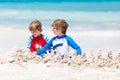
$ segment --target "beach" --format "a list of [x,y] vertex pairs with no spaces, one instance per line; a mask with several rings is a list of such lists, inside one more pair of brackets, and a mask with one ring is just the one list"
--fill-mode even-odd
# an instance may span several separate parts
[[69,60],[68,57],[64,57],[66,58],[62,60],[61,61],[60,56],[57,57],[51,54],[51,60],[46,63],[44,63],[40,56],[34,55],[30,53],[29,52],[28,50],[19,48],[14,48],[9,51],[7,55],[1,56],[0,61],[0,78],[3,80],[34,80],[32,79],[37,80],[62,80],[87,80],[85,79],[93,80],[97,80],[95,79],[102,80],[110,80],[114,79],[116,80],[120,80],[120,59],[120,53],[117,53],[117,55],[115,55],[111,52],[107,53],[110,55],[105,56],[101,54],[104,54],[100,52],[96,53],[98,55],[94,55],[94,54],[92,51],[89,55],[85,53],[84,53],[80,56],[78,56],[74,55],[72,60]]
[[[10,2],[11,1],[5,2],[0,2],[0,58],[0,80],[89,80],[120,80],[120,17],[119,19],[120,13],[120,5],[119,7],[120,2],[118,1],[106,1],[108,0],[101,2],[97,1],[89,2],[65,2],[62,0],[63,2],[53,2],[46,1],[40,2],[36,2],[36,0],[32,0],[35,2],[31,2],[30,0],[17,0],[19,1],[14,0],[16,1]],[[66,34],[68,35],[75,40],[75,41],[80,47],[82,51],[82,55],[78,56],[77,56],[75,52],[72,48],[71,51],[73,58],[71,59],[68,58],[68,55],[65,56],[65,59],[61,60],[59,55],[55,55],[51,52],[49,55],[51,59],[46,63],[42,60],[40,56],[31,54],[27,48],[26,49],[28,37],[32,34],[30,32],[28,29],[29,24],[34,20],[36,19],[41,21],[43,30],[42,33],[47,36],[51,39],[54,35],[52,31],[51,24],[54,20],[59,18],[63,18],[68,22],[69,26]]]
[[[64,67],[60,68],[54,67],[53,68],[45,67],[43,66],[45,65],[34,65],[30,64],[32,65],[28,65],[33,67],[31,68],[33,69],[29,68],[25,69],[14,65],[15,66],[11,65],[13,66],[7,65],[0,65],[0,78],[3,80],[22,80],[20,79],[25,80],[57,80],[55,79],[60,80],[86,80],[86,79],[93,80],[97,80],[95,79],[102,80],[114,80],[112,79],[118,80],[120,79],[119,74],[120,76],[120,72],[119,70],[105,69],[94,69],[88,68],[86,69],[72,70],[69,68]],[[43,69],[37,67],[39,67],[40,66],[45,68],[41,68]],[[7,67],[8,66],[10,67]]]
[[[89,31],[79,31],[79,28],[78,30],[73,28],[69,29],[68,28],[67,35],[68,35],[72,37],[76,42],[77,43],[79,44],[83,51],[87,51],[89,52],[91,50],[96,50],[94,51],[102,50],[104,52],[110,51],[110,50],[114,52],[118,52],[120,51],[119,48],[120,42],[119,44],[120,36],[120,31],[118,30],[113,31],[111,30],[106,31],[100,30],[102,31],[97,30]],[[2,45],[0,45],[1,51],[0,49],[0,54],[3,54],[7,53],[10,49],[15,47],[20,48],[26,48],[26,45],[28,38],[31,34],[27,28],[27,26],[25,29],[9,28],[4,28],[2,25],[0,29],[0,34],[1,38],[0,39],[1,40],[0,44]],[[42,33],[50,38],[54,36],[53,31],[52,33],[52,29],[51,27],[47,28],[44,27],[44,31],[43,29]],[[6,35],[7,33],[7,37]]]
[[[27,39],[30,34],[31,33],[27,30],[20,29],[4,28],[0,28],[1,29],[0,36],[2,36],[0,45],[1,43],[0,49],[1,47],[0,66],[0,78],[3,80],[46,80],[70,80],[87,80],[85,79],[94,80],[111,80],[115,79],[116,80],[120,80],[120,65],[119,63],[120,59],[117,59],[117,66],[104,66],[102,65],[101,67],[101,60],[96,63],[100,62],[100,66],[92,66],[92,64],[88,65],[89,61],[87,64],[86,62],[81,65],[77,65],[79,64],[83,62],[84,62],[85,59],[90,59],[90,60],[94,59],[93,56],[89,56],[89,55],[93,50],[93,55],[98,56],[99,51],[101,51],[102,55],[103,58],[107,59],[107,56],[109,52],[112,52],[113,61],[112,61],[113,63],[116,58],[116,57],[120,52],[117,43],[120,44],[116,41],[118,40],[120,36],[118,35],[119,31],[110,36],[106,35],[101,36],[100,32],[99,31],[94,34],[91,32],[88,33],[84,32],[79,32],[81,33],[79,36],[80,39],[76,39],[78,38],[78,35],[74,33],[74,35],[69,33],[68,34],[72,36],[81,46],[83,53],[86,53],[87,57],[84,57],[84,59],[80,58],[79,57],[78,61],[71,63],[71,65],[69,65],[69,59],[67,59],[68,61],[59,62],[59,58],[56,62],[51,61],[52,63],[49,62],[44,64],[42,60],[31,57],[25,55],[23,55],[27,53],[26,47],[26,43]],[[53,35],[50,31],[46,31],[50,33],[49,36],[53,36]],[[55,56],[52,60],[56,60]],[[116,43],[111,43],[113,41]],[[103,44],[101,46],[101,43],[105,43]],[[45,34],[45,31],[42,32]],[[110,33],[112,34],[110,30],[109,35]],[[78,62],[82,60],[82,62]],[[17,56],[13,55],[16,54]],[[7,36],[4,35],[7,34]],[[103,38],[107,37],[106,38],[106,39]],[[72,60],[75,61],[75,60],[76,59]],[[22,58],[21,56],[22,54]]]

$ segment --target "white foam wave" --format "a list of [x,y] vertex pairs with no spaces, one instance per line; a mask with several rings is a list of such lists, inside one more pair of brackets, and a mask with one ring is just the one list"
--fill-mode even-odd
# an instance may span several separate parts
[[117,31],[107,30],[109,31],[99,31],[95,30],[93,31],[83,31],[75,32],[77,31],[68,32],[69,35],[76,36],[85,36],[92,37],[90,36],[95,37],[119,37],[120,39],[120,31],[119,30]]
[[30,19],[37,18],[50,20],[49,19],[63,18],[71,20],[75,20],[86,21],[98,21],[105,22],[103,21],[112,22],[119,22],[120,20],[120,18],[117,16],[120,16],[120,12],[89,12],[73,11],[66,11],[68,12],[62,11],[47,11],[31,10],[12,10],[8,9],[10,10],[0,10],[1,13],[0,13],[0,17],[6,17],[20,19]]

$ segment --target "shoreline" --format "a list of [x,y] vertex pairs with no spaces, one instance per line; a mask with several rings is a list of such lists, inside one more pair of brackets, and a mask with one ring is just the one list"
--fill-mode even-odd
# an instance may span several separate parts
[[[83,31],[77,32],[68,30],[67,33],[67,35],[71,36],[76,42],[77,43],[79,44],[82,49],[82,50],[86,51],[95,50],[101,50],[106,52],[106,51],[110,50],[114,52],[119,51],[120,51],[119,49],[120,45],[119,40],[120,42],[120,31]],[[0,47],[1,49],[0,53],[7,53],[10,49],[15,47],[20,48],[26,48],[26,45],[28,37],[29,36],[31,35],[29,31],[25,29],[21,29],[5,28],[1,28],[0,26],[0,37],[1,35],[0,42],[1,40],[0,45],[1,43]],[[49,30],[43,30],[42,32],[43,34],[48,36],[50,38],[54,36],[52,32],[52,29],[51,31]]]

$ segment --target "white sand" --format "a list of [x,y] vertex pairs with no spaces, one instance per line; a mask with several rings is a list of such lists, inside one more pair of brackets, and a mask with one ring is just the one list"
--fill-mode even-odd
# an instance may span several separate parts
[[22,68],[18,66],[14,65],[10,65],[6,64],[7,65],[0,65],[0,79],[3,80],[89,80],[87,79],[92,80],[120,80],[120,70],[104,69],[93,69],[89,68],[83,69],[75,70],[68,68],[64,67],[66,68],[62,67],[64,68],[60,67],[62,68],[54,67],[45,67],[45,66],[41,64],[37,65],[31,65],[33,64],[28,65],[33,67],[23,68]]
[[[59,57],[61,56],[56,57],[51,55],[52,56],[51,60],[47,63],[44,64],[40,57],[32,54],[28,51],[24,49],[19,49],[15,48],[17,49],[13,49],[8,52],[9,54],[6,55],[0,58],[0,79],[3,80],[88,80],[86,79],[93,80],[120,80],[120,54],[115,56],[115,57],[109,53],[110,54],[107,58],[103,58],[101,54],[100,53],[96,53],[99,55],[93,56],[92,58],[92,55],[88,56],[87,56],[84,54],[80,56],[73,56],[77,58],[73,58],[73,60],[70,60],[66,57],[64,60],[60,60]],[[104,61],[108,63],[102,66],[98,66],[105,62],[100,63],[102,59],[107,59]],[[92,62],[93,58],[94,59],[95,56],[95,60]],[[69,66],[69,60],[71,63]],[[82,64],[79,64],[79,60],[80,62]],[[93,64],[95,65],[92,65]],[[111,65],[112,64],[114,65]]]
[[[83,49],[83,51],[86,51],[88,56],[88,52],[89,54],[90,52],[91,47],[93,50],[98,47],[100,47],[101,50],[106,50],[106,53],[102,52],[103,55],[101,60],[101,56],[99,56],[99,60],[97,61],[95,58],[95,62],[98,62],[98,64],[96,63],[93,67],[93,64],[86,66],[87,65],[88,65],[85,61],[86,58],[82,59],[81,61],[78,59],[75,60],[74,65],[73,64],[69,66],[69,62],[65,63],[67,61],[63,61],[63,63],[56,62],[55,64],[48,62],[49,63],[43,64],[42,60],[39,64],[37,62],[38,58],[34,60],[35,59],[30,57],[30,58],[28,62],[24,62],[26,58],[24,60],[24,57],[17,55],[17,57],[9,57],[13,55],[12,53],[17,52],[14,49],[13,52],[9,51],[14,47],[18,47],[15,49],[23,48],[21,49],[25,49],[27,39],[30,34],[29,31],[25,30],[21,30],[6,28],[0,28],[0,50],[0,72],[0,80],[120,80],[120,68],[117,68],[120,67],[120,62],[119,60],[115,62],[113,60],[107,59],[109,61],[113,62],[115,65],[115,63],[119,64],[117,66],[111,65],[107,63],[106,66],[103,63],[102,65],[103,57],[107,57],[106,56],[107,51],[118,50],[113,52],[112,54],[114,55],[119,52],[119,36],[116,37],[112,36],[112,37],[110,36],[105,39],[100,39],[101,37],[99,36],[97,37],[98,39],[96,39],[93,35],[91,40],[91,38],[88,34],[86,35],[80,35],[80,37],[81,39],[76,40],[77,42],[80,41],[80,44]],[[90,63],[93,59],[92,55],[91,57],[86,57],[91,61],[87,63]],[[79,66],[79,61],[82,63],[83,63],[83,65]],[[114,40],[115,44],[110,42],[113,40]],[[74,36],[75,39],[79,38],[75,36]],[[95,55],[97,55],[96,53],[95,51]],[[23,60],[19,60],[19,58],[21,59]],[[48,34],[51,35],[52,33]],[[108,46],[104,46],[107,45],[108,43]],[[105,35],[104,37],[106,37]],[[95,38],[95,42],[94,40]],[[55,61],[54,59],[53,61]],[[97,64],[97,68],[96,66]],[[101,41],[102,40],[104,41]],[[109,49],[111,50],[108,50]],[[28,58],[27,59],[28,61]]]

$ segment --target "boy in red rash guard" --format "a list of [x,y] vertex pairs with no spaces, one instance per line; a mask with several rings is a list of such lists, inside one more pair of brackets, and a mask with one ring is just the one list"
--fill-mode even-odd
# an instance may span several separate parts
[[[29,26],[29,31],[30,31],[32,35],[28,38],[27,47],[30,51],[32,53],[36,52],[36,51],[44,46],[48,41],[48,37],[44,36],[41,32],[42,32],[42,25],[40,21],[39,20],[35,20],[31,22]],[[44,60],[47,56],[46,51],[44,54],[40,55]]]
[[36,37],[33,36],[33,39],[31,41],[30,51],[33,52],[34,52],[42,47],[46,44],[46,40],[44,39],[42,34],[40,34]]

